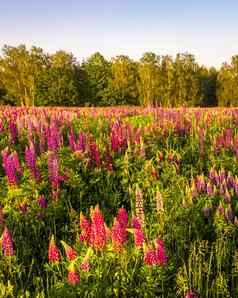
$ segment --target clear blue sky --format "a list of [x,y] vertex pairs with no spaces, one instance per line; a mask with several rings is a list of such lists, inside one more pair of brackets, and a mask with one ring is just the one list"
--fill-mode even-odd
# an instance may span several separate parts
[[238,53],[238,0],[177,0],[86,0],[0,0],[0,48],[5,44],[16,45],[22,43],[39,46],[50,52],[60,49],[70,51],[80,60],[87,57],[96,51],[99,51],[108,58],[120,54],[126,54],[136,60],[146,51],[152,51],[159,55],[167,54],[174,55],[178,52],[192,52],[196,57],[198,62],[209,66],[213,65],[219,67],[223,61],[229,61],[231,56]]

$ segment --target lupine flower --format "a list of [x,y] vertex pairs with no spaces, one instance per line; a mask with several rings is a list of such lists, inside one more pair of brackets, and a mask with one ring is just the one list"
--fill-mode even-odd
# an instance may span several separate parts
[[23,171],[21,166],[20,163],[17,152],[13,152],[12,155],[12,160],[14,164],[14,166],[17,172],[21,175],[23,174]]
[[91,230],[91,226],[89,221],[88,220],[83,214],[81,211],[80,216],[80,227],[81,231],[80,238],[81,241],[87,241],[85,242],[89,243]]
[[40,195],[38,199],[38,205],[43,209],[44,209],[48,206],[47,205],[44,195]]
[[92,221],[91,227],[90,240],[90,244],[97,250],[102,250],[106,244],[106,242],[107,238],[105,225],[103,216],[100,210],[98,204],[93,211],[92,209],[91,216],[91,223]]
[[36,161],[36,156],[35,151],[33,147],[26,147],[25,150],[25,157],[26,163],[30,171],[31,176],[37,180],[38,182],[40,179],[40,173],[38,169],[37,170]]
[[168,259],[166,254],[165,245],[164,241],[161,239],[157,239],[156,242],[156,256],[157,264],[161,266],[165,265],[167,263],[167,259]]
[[124,228],[127,228],[128,222],[128,217],[127,212],[125,208],[120,208],[118,211],[118,221],[120,225]]
[[16,143],[17,138],[18,134],[17,127],[13,120],[10,120],[8,124],[9,129],[10,133],[10,139],[11,143]]
[[185,298],[199,298],[199,296],[191,290],[189,290],[186,295]]
[[144,263],[147,265],[155,265],[157,264],[157,260],[155,251],[149,247],[145,247],[144,252]]
[[21,212],[21,213],[25,215],[26,214],[28,210],[28,206],[27,203],[21,203],[19,206],[19,208]]
[[80,280],[80,277],[73,263],[72,262],[68,268],[68,283],[71,285],[75,285],[79,284]]
[[134,238],[136,247],[140,248],[141,247],[143,246],[145,240],[145,236],[143,231],[140,229],[134,229],[133,234],[134,234]]
[[234,217],[234,215],[233,211],[231,207],[229,207],[227,211],[225,216],[228,221],[232,221],[233,217]]
[[75,251],[77,250],[75,250],[63,241],[61,241],[62,244],[65,250],[66,255],[68,259],[68,260],[72,261],[76,259],[78,256],[77,252]]
[[83,260],[80,266],[80,269],[85,272],[88,272],[90,269],[89,256],[86,255]]
[[141,226],[140,219],[136,217],[133,217],[131,223],[132,228],[137,229],[141,229],[142,227]]
[[60,260],[60,256],[58,248],[55,243],[54,237],[52,234],[50,241],[48,251],[48,261],[51,263],[55,263],[59,261]]
[[14,246],[11,234],[7,227],[5,226],[4,230],[3,231],[2,238],[1,236],[2,240],[2,247],[4,256],[13,256],[14,254]]
[[101,163],[100,154],[96,143],[94,142],[90,144],[90,149],[91,159],[95,161],[97,167],[99,167]]
[[18,179],[16,175],[16,171],[13,160],[11,155],[8,155],[7,151],[5,149],[2,153],[3,167],[7,176],[9,184],[13,186],[16,186],[18,183]]
[[116,218],[114,219],[114,223],[112,227],[111,234],[112,241],[113,247],[115,251],[121,251],[122,248],[124,244],[127,240],[127,232],[125,228],[118,222]]
[[135,195],[135,211],[136,215],[140,220],[142,224],[144,223],[144,219],[145,219],[144,215],[143,198],[143,193],[141,189],[137,186],[136,188]]
[[225,192],[224,197],[226,203],[231,203],[231,197],[229,192],[227,188],[226,188]]

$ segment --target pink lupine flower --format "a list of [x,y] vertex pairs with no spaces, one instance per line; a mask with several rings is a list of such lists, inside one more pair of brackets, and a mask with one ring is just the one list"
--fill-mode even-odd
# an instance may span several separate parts
[[10,120],[8,124],[9,129],[10,133],[10,139],[11,143],[14,143],[12,144],[16,143],[18,134],[17,127],[14,121],[12,120]]
[[132,218],[131,224],[132,228],[137,229],[141,229],[142,227],[141,226],[140,219],[136,217]]
[[36,156],[35,151],[33,147],[26,147],[25,150],[25,160],[28,167],[30,171],[31,176],[37,180],[38,182],[40,179],[40,173],[38,169],[37,170],[36,161]]
[[55,243],[54,237],[52,234],[50,241],[48,251],[48,261],[51,263],[55,263],[59,261],[60,259],[59,249],[58,248]]
[[155,265],[157,264],[157,260],[155,251],[149,247],[146,247],[144,250],[144,263],[147,265]]
[[92,221],[91,227],[90,240],[90,244],[97,250],[102,250],[106,244],[107,239],[107,235],[105,225],[103,216],[100,210],[98,204],[93,211],[92,209],[91,218],[91,223]]
[[120,225],[124,228],[127,228],[128,222],[128,216],[125,208],[120,208],[118,211],[118,221]]
[[28,206],[27,203],[21,203],[19,206],[19,208],[21,212],[21,213],[25,215],[26,214],[28,210]]
[[114,223],[111,230],[111,236],[112,240],[113,248],[115,251],[121,251],[122,248],[124,244],[127,240],[127,232],[125,228],[118,222],[116,218],[114,219]]
[[89,221],[88,220],[83,214],[81,211],[80,216],[80,227],[81,231],[80,238],[81,241],[87,241],[85,242],[89,243],[91,230],[91,226]]
[[13,152],[12,155],[12,160],[14,164],[14,166],[17,172],[21,175],[23,174],[23,171],[21,166],[20,163],[17,152]]
[[44,195],[40,195],[38,199],[38,205],[43,209],[44,209],[48,206],[47,205]]
[[88,272],[89,271],[91,267],[89,261],[89,256],[86,255],[83,260],[80,266],[80,269],[85,272]]
[[185,298],[199,298],[199,296],[191,290],[189,290],[186,295]]
[[157,264],[162,266],[166,264],[167,263],[167,259],[168,259],[166,254],[165,245],[164,241],[161,239],[157,239],[156,242],[156,254]]
[[66,255],[68,259],[68,260],[72,261],[76,259],[78,256],[77,252],[75,251],[77,250],[75,250],[63,241],[61,241],[62,244],[65,250]]
[[2,247],[4,256],[13,256],[14,254],[14,246],[11,234],[7,227],[5,226],[2,236]]
[[100,154],[96,143],[94,142],[90,144],[90,149],[91,159],[95,161],[97,167],[99,167],[101,163]]
[[8,155],[7,151],[5,149],[2,153],[3,167],[7,176],[9,184],[13,186],[16,186],[18,183],[18,177],[16,175],[16,171],[12,157],[12,155]]
[[136,247],[140,248],[141,247],[142,247],[145,240],[145,236],[143,231],[140,229],[134,229],[133,235],[134,234],[135,243]]
[[80,277],[76,269],[75,268],[73,263],[71,264],[70,265],[68,269],[68,283],[71,285],[75,285],[79,284],[80,280]]

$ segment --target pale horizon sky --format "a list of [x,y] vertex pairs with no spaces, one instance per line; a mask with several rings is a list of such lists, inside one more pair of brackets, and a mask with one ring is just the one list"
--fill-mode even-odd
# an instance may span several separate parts
[[98,51],[107,58],[122,54],[127,55],[134,60],[138,60],[144,52],[151,51],[159,55],[174,55],[179,52],[188,52],[194,54],[198,62],[209,67],[214,66],[219,68],[223,62],[229,62],[232,55],[238,54],[238,41],[237,37],[238,21],[238,0],[209,0],[191,1],[185,0],[175,1],[169,0],[165,1],[155,0],[102,0],[98,1],[94,0],[83,1],[79,0],[43,0],[39,1],[35,0],[0,0],[0,49],[5,44],[15,46],[25,43],[28,47],[33,45],[41,47],[47,52],[51,53],[60,49],[72,52],[79,61]]

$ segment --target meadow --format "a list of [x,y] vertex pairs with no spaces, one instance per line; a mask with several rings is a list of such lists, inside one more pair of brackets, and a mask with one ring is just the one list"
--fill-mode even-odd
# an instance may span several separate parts
[[0,107],[0,227],[1,242],[0,257],[0,297],[184,297],[188,298],[221,297],[238,297],[238,121],[238,108],[157,108],[123,107],[97,108],[53,108]]

